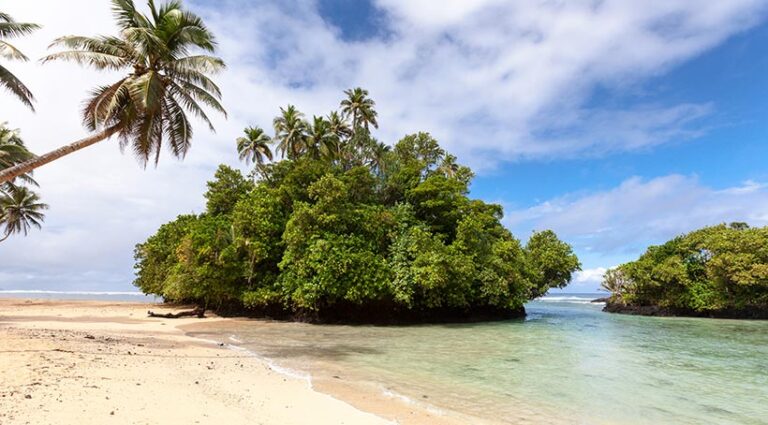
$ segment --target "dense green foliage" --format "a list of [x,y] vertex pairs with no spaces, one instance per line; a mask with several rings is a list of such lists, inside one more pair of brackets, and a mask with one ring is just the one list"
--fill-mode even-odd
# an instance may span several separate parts
[[[467,198],[472,172],[443,151],[427,132],[406,136],[391,149],[372,138],[366,127],[377,125],[373,104],[363,89],[347,91],[351,99],[343,103],[344,115],[336,113],[307,122],[294,106],[285,107],[274,121],[278,151],[287,159],[255,166],[255,183],[230,167],[221,165],[207,188],[207,211],[199,216],[187,215],[161,227],[158,232],[136,248],[136,285],[147,293],[158,294],[171,301],[192,301],[216,308],[244,307],[255,312],[280,312],[306,318],[329,318],[364,320],[371,318],[439,318],[443,313],[459,316],[521,314],[523,303],[553,287],[564,287],[580,264],[569,246],[548,231],[533,234],[525,247],[501,225],[502,207]],[[351,118],[356,122],[352,131],[345,121]],[[246,140],[237,141],[241,154]]]
[[624,264],[606,274],[602,285],[613,293],[613,301],[631,306],[656,306],[674,311],[706,313],[711,312],[768,309],[768,228],[750,228],[743,222],[704,228],[675,238],[660,246],[652,246],[636,261]]

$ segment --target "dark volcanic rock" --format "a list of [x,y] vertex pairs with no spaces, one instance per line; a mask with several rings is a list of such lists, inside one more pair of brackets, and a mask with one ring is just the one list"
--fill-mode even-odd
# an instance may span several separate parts
[[687,309],[663,308],[658,306],[648,305],[629,305],[621,303],[607,301],[603,311],[611,313],[650,316],[671,317],[675,316],[690,317],[715,318],[745,319],[764,320],[768,320],[768,308],[762,308],[750,307],[738,310],[736,309],[712,310],[708,311],[698,311]]

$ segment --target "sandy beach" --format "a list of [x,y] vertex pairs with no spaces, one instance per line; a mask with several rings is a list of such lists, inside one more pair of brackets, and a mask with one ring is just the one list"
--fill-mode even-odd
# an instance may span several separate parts
[[[343,401],[315,390],[306,379],[292,378],[272,369],[268,363],[225,345],[188,337],[179,327],[201,321],[195,318],[171,319],[147,318],[148,308],[160,312],[179,311],[156,305],[106,302],[0,299],[0,424],[157,424],[168,423],[203,424],[386,424],[397,423],[429,424],[458,423],[462,421],[419,410],[383,396],[351,394],[349,400]],[[213,316],[202,320],[228,320]]]

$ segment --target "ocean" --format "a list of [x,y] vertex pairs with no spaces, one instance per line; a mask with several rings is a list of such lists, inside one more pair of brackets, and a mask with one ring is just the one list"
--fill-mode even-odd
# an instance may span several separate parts
[[241,320],[225,324],[203,323],[187,329],[194,336],[226,343],[269,360],[281,371],[320,380],[342,379],[436,411],[452,412],[508,423],[651,424],[768,424],[768,322],[689,318],[662,318],[616,315],[601,312],[602,305],[589,302],[600,294],[559,294],[528,303],[526,319],[487,323],[402,326],[344,326]]
[[0,298],[13,298],[36,299],[59,300],[77,300],[110,301],[132,302],[149,303],[162,302],[162,298],[134,291],[67,291],[45,290],[4,290],[0,289]]

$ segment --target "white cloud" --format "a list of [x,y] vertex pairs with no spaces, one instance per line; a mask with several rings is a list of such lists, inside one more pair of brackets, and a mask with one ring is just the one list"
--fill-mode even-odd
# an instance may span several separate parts
[[597,268],[585,269],[575,273],[571,282],[565,290],[568,292],[594,292],[599,288],[602,281],[603,276],[608,269],[605,267],[595,267]]
[[[46,275],[46,282],[93,287],[131,281],[132,247],[176,214],[202,210],[204,185],[219,162],[236,163],[232,141],[247,124],[268,126],[278,107],[290,102],[308,113],[324,113],[337,106],[342,89],[358,85],[368,88],[379,105],[382,141],[392,142],[407,132],[429,130],[464,160],[478,167],[520,158],[588,155],[646,148],[677,139],[695,137],[702,131],[695,121],[715,110],[711,104],[661,104],[649,100],[621,109],[602,109],[588,102],[595,86],[622,91],[710,48],[761,20],[765,2],[756,0],[709,2],[673,0],[654,2],[621,1],[515,2],[496,0],[468,1],[376,0],[388,27],[384,37],[346,43],[338,30],[319,16],[313,0],[263,1],[230,0],[211,2],[189,0],[190,6],[204,15],[216,34],[229,68],[220,78],[230,119],[216,118],[218,133],[211,136],[198,124],[193,150],[183,163],[164,155],[158,168],[143,170],[127,155],[120,155],[114,141],[103,143],[41,168],[37,174],[45,201],[52,205],[44,230],[0,244],[0,268],[13,276]],[[39,101],[34,115],[9,96],[0,95],[0,119],[22,129],[24,138],[36,152],[43,152],[84,136],[79,120],[80,104],[88,89],[116,77],[61,63],[46,64],[7,64],[33,89]],[[114,33],[108,1],[0,0],[0,8],[21,20],[42,23],[45,29],[17,43],[31,58],[42,58],[51,39],[66,34]],[[541,220],[557,221],[541,206],[525,214],[541,214]],[[3,278],[0,285],[13,286],[12,278]]]
[[647,180],[635,177],[628,179],[613,189],[598,192],[570,194],[545,201],[525,209],[508,209],[504,223],[518,235],[527,235],[533,230],[551,229],[572,245],[586,268],[575,275],[566,292],[591,292],[597,290],[606,269],[636,258],[650,245],[660,244],[676,236],[705,226],[734,222],[746,222],[753,226],[768,226],[768,185],[748,180],[740,185],[719,190],[702,185],[694,176],[670,175]]
[[702,185],[696,177],[676,175],[671,175],[648,180],[630,178],[617,187],[610,190],[595,193],[568,195],[546,201],[526,209],[509,211],[505,219],[507,225],[525,235],[532,229],[552,229],[561,237],[573,244],[579,251],[608,256],[617,253],[639,255],[648,244],[663,242],[677,235],[708,225],[738,221],[742,221],[757,226],[768,225],[768,188],[764,185],[749,180],[742,185],[718,190]]

